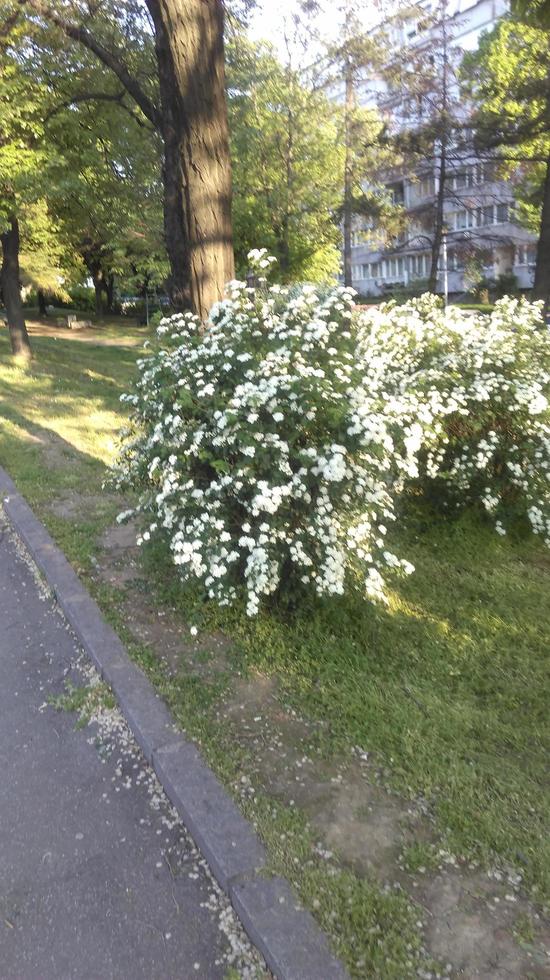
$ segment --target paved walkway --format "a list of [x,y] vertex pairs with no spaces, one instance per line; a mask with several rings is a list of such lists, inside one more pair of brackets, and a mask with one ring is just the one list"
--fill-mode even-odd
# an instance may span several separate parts
[[30,569],[21,558],[0,514],[0,980],[163,980],[195,978],[223,978],[227,974],[229,943],[221,929],[232,917],[164,798],[157,797],[158,786],[133,741],[115,737],[111,753],[98,751],[91,728],[75,729],[75,715],[53,709],[46,700],[63,692],[65,679],[75,677],[74,664],[81,653],[61,618],[40,592]]

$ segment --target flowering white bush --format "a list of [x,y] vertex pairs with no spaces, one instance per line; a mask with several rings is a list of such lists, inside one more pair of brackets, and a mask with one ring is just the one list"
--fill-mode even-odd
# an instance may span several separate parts
[[[357,360],[356,327],[352,324],[353,290],[337,287],[323,300],[308,285],[292,300],[284,287],[274,286],[256,294],[242,282],[231,282],[227,289],[227,298],[213,309],[206,330],[191,313],[163,319],[157,331],[162,345],[152,356],[139,362],[140,376],[135,395],[122,396],[132,405],[133,433],[119,461],[118,484],[143,488],[138,510],[152,515],[150,527],[142,534],[145,541],[161,527],[169,533],[173,558],[184,579],[196,578],[203,582],[209,596],[224,604],[232,601],[244,586],[249,614],[256,614],[262,597],[274,592],[280,584],[313,587],[319,595],[343,593],[346,573],[354,560],[362,566],[367,594],[382,597],[385,569],[413,569],[388,550],[385,541],[387,525],[394,517],[395,488],[411,467],[400,426],[393,432],[394,419],[385,416],[383,402],[360,392],[364,368]],[[267,256],[262,251],[253,257],[260,269],[266,269]]]
[[391,401],[413,400],[418,404],[418,433],[425,447],[419,458],[421,479],[440,493],[441,500],[459,507],[478,500],[492,516],[498,533],[505,534],[508,521],[519,514],[527,517],[535,533],[542,534],[550,546],[550,419],[548,397],[550,386],[550,331],[543,321],[540,304],[507,298],[498,302],[491,316],[467,314],[457,308],[444,309],[434,297],[426,296],[400,307],[388,304],[362,314],[359,345],[363,356],[369,360],[369,385],[378,384]]
[[[227,298],[213,309],[206,329],[192,314],[180,314],[160,322],[158,350],[138,363],[140,375],[135,394],[122,396],[131,406],[131,428],[115,473],[115,483],[141,489],[137,512],[149,516],[141,541],[162,532],[168,535],[173,559],[184,580],[199,579],[210,598],[228,605],[244,590],[249,615],[257,613],[261,600],[282,586],[314,589],[319,595],[342,594],[351,570],[360,571],[368,597],[384,598],[388,570],[413,571],[412,566],[387,548],[386,535],[401,490],[408,480],[435,481],[456,489],[463,499],[480,498],[503,531],[508,501],[523,505],[534,529],[550,539],[548,484],[550,449],[546,395],[549,379],[549,338],[537,306],[512,300],[501,301],[491,318],[473,318],[457,310],[443,311],[433,297],[354,313],[353,290],[337,287],[323,298],[313,286],[290,291],[280,286],[267,287],[255,292],[236,280],[227,286]],[[258,270],[264,272],[271,262],[264,249],[250,255]]]

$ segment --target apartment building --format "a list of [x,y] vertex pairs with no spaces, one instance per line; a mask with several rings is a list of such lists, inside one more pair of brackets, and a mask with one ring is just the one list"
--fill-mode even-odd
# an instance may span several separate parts
[[[438,291],[443,292],[446,284],[450,295],[459,295],[470,288],[474,268],[482,271],[486,277],[496,279],[499,275],[514,274],[521,289],[532,286],[536,256],[534,237],[514,221],[514,200],[511,184],[498,179],[491,161],[477,159],[470,149],[454,153],[445,187],[444,215],[445,243],[439,262]],[[395,241],[376,244],[376,232],[370,223],[357,219],[352,237],[352,274],[354,287],[362,294],[382,295],[398,286],[420,285],[429,275],[431,259],[431,230],[438,187],[439,162],[435,154],[434,159],[412,172],[403,169],[387,175],[387,187],[394,201],[402,205],[407,215],[407,230]],[[450,43],[457,55],[476,49],[481,34],[490,29],[508,8],[507,0],[449,0],[447,7]],[[392,42],[397,47],[427,43],[426,33],[421,31],[421,26],[437,1],[420,0],[418,17],[395,30]],[[414,107],[396,104],[379,85],[377,100],[379,108],[399,126],[415,125]],[[372,90],[364,101],[373,101]]]

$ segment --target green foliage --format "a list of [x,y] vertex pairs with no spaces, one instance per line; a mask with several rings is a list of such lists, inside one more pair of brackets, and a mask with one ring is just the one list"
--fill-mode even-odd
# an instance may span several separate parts
[[18,219],[21,238],[20,266],[24,284],[46,290],[62,298],[67,297],[63,286],[64,274],[69,258],[49,209],[48,196],[50,188],[47,147],[44,138],[44,120],[50,97],[49,88],[33,75],[28,75],[23,69],[15,46],[3,49],[0,71],[0,113],[1,127],[0,150],[0,232],[7,228],[12,217]]
[[229,106],[234,172],[234,197],[233,212],[237,266],[241,274],[247,273],[247,253],[254,245],[265,247],[278,258],[282,277],[286,281],[293,279],[320,281],[334,277],[339,265],[339,235],[335,215],[339,204],[343,175],[343,152],[338,135],[338,112],[322,91],[313,90],[302,83],[298,72],[281,64],[267,45],[255,45],[241,37],[230,51],[228,71]]
[[543,181],[546,173],[546,161],[550,154],[550,130],[548,124],[550,101],[550,50],[548,29],[539,25],[535,18],[528,21],[509,17],[501,20],[493,30],[481,37],[478,50],[466,56],[462,68],[463,81],[468,95],[476,103],[475,123],[478,145],[495,153],[501,175],[511,178],[518,204],[516,217],[532,232],[539,231]]

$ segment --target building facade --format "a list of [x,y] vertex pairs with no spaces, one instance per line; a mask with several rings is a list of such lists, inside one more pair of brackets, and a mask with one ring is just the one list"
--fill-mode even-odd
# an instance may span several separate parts
[[[457,296],[468,291],[476,278],[496,279],[501,276],[515,276],[519,287],[525,289],[532,286],[536,256],[535,238],[514,221],[514,196],[509,182],[498,179],[492,161],[478,159],[471,150],[454,151],[445,184],[444,201],[444,245],[439,258],[438,291]],[[438,190],[439,161],[435,151],[433,159],[410,172],[404,167],[387,175],[386,186],[394,202],[402,206],[406,216],[406,231],[393,241],[376,243],[376,231],[368,222],[357,218],[352,236],[352,284],[362,295],[379,296],[398,287],[422,286],[429,274],[431,260],[430,219],[432,224]],[[476,49],[482,33],[491,29],[508,8],[507,0],[448,0],[447,11],[450,43],[456,57]],[[430,39],[420,28],[422,17],[428,16],[438,1],[423,0],[418,4],[419,18],[400,26],[391,41],[397,46],[423,46],[428,52]],[[407,116],[407,106],[398,106],[379,86],[376,98],[379,109],[398,127],[414,126],[417,116]],[[372,102],[373,96],[371,92],[363,101]]]

